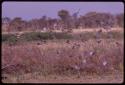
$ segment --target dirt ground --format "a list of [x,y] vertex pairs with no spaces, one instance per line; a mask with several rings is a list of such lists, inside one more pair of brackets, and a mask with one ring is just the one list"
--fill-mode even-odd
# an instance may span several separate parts
[[[97,30],[102,29],[103,32],[105,32],[107,31],[102,28],[96,28],[90,29],[92,28],[88,28],[84,29],[73,29],[73,33],[87,32],[99,31]],[[2,34],[15,34],[18,33],[20,34],[32,32],[34,31],[23,31],[21,32],[2,32]],[[111,28],[111,31],[119,31],[123,32],[125,30],[122,28]],[[60,30],[55,30],[52,32],[63,32]],[[44,31],[38,30],[38,32],[46,32]],[[37,32],[37,31],[36,30],[36,32]]]
[[83,76],[79,76],[78,78],[78,75],[71,75],[73,76],[69,75],[71,76],[66,75],[68,76],[60,75],[50,75],[44,76],[36,74],[35,75],[31,74],[27,74],[25,75],[17,77],[19,78],[15,77],[16,78],[12,77],[14,78],[10,77],[12,78],[8,77],[8,78],[3,80],[3,83],[8,83],[6,82],[11,83],[123,83],[123,76],[122,74],[118,74],[112,75],[114,74],[110,75],[100,75],[102,76],[97,75],[89,76],[91,75]]

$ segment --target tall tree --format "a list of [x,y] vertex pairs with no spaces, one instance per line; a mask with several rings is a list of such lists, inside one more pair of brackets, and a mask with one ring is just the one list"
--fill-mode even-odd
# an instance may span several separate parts
[[18,17],[15,18],[10,22],[9,27],[10,30],[21,31],[23,27],[22,26],[22,18]]
[[69,12],[66,10],[61,10],[58,12],[58,16],[63,20],[66,20],[69,16]]
[[9,33],[9,25],[11,21],[12,20],[8,17],[3,17],[2,20],[2,31],[8,31]]
[[68,28],[69,24],[69,19],[70,15],[68,11],[66,10],[60,10],[58,13],[58,15],[61,19],[63,22],[63,28],[66,29]]
[[122,12],[121,14],[117,14],[116,16],[117,24],[119,27],[124,27],[124,14]]
[[8,17],[3,17],[2,20],[3,25],[4,23],[8,23],[6,24],[10,23],[11,19]]

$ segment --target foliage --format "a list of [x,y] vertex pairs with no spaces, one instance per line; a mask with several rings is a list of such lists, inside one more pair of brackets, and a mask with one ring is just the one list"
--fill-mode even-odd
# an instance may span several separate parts
[[[63,9],[57,12],[58,16],[62,19],[56,18],[52,18],[45,16],[42,17],[38,19],[33,19],[28,21],[22,20],[23,19],[19,17],[15,17],[15,18],[11,20],[8,17],[6,20],[6,17],[4,18],[3,19],[4,22],[8,22],[8,26],[9,25],[7,29],[11,32],[12,31],[22,31],[27,30],[31,31],[40,30],[46,29],[47,30],[60,29],[61,26],[63,30],[64,29],[76,29],[80,27],[85,28],[97,28],[107,26],[113,27],[120,26],[118,27],[123,27],[124,23],[124,17],[123,13],[115,15],[113,15],[109,13],[91,12],[89,12],[84,15],[79,16],[81,17],[77,17],[74,19],[72,19],[72,15],[70,15],[69,11]],[[4,23],[1,25],[5,25]],[[4,29],[3,27],[2,29]]]
[[64,20],[69,16],[69,12],[66,10],[61,10],[58,12],[58,16],[63,20]]

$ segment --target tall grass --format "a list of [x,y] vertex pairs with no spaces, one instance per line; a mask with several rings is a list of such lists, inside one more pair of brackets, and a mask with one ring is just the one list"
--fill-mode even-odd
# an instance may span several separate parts
[[[59,42],[47,42],[47,43],[42,45],[38,45],[30,43],[26,44],[11,46],[6,45],[8,44],[3,44],[2,47],[2,71],[3,73],[14,74],[21,74],[35,72],[39,71],[40,72],[44,75],[53,74],[64,74],[62,75],[69,74],[77,74],[77,70],[73,68],[76,65],[81,67],[80,71],[80,73],[84,73],[85,72],[89,74],[92,73],[96,73],[103,74],[107,72],[113,72],[118,71],[123,72],[123,53],[124,55],[123,46],[123,41],[120,41],[119,40],[120,46],[118,46],[114,43],[119,41],[116,41],[118,40],[110,40],[102,39],[102,41],[99,45],[95,40],[89,40],[85,42],[84,43],[79,41],[73,40],[72,39],[71,44],[69,44],[65,42],[57,43]],[[73,47],[75,43],[80,44],[80,47],[72,48]],[[88,53],[92,51],[96,53],[95,54],[91,56]],[[81,66],[81,64],[85,59],[86,61],[86,63],[85,63]],[[104,67],[103,63],[106,62],[106,64]],[[11,65],[7,67],[6,68],[7,65]]]

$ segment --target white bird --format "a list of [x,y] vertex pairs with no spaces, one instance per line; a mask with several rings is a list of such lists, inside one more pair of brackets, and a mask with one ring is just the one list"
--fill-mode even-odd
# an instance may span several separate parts
[[86,59],[85,59],[81,62],[85,64],[86,63]]
[[95,52],[92,51],[90,52],[89,53],[90,56],[94,55]]
[[90,57],[94,55],[96,53],[93,51],[89,51],[91,52],[86,51],[85,50],[84,55]]
[[76,65],[74,67],[75,70],[79,71],[80,69],[80,67]]
[[106,66],[107,62],[105,61],[104,60],[103,65]]

